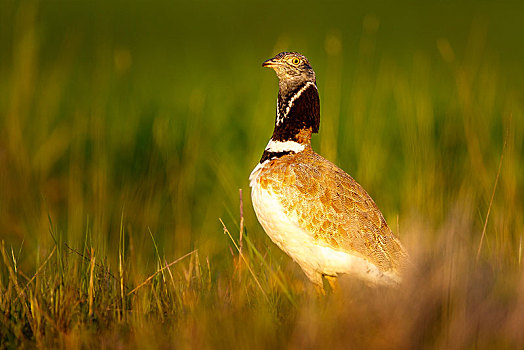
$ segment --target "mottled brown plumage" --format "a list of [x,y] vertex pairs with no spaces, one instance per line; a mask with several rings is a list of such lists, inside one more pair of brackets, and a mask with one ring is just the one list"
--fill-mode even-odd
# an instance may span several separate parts
[[286,155],[271,161],[259,172],[260,187],[272,192],[281,203],[286,215],[290,217],[297,217],[299,225],[310,233],[318,244],[357,254],[375,264],[382,271],[398,271],[403,263],[406,254],[397,237],[395,237],[375,203],[365,190],[353,178],[331,162],[315,153],[309,145],[302,152]]

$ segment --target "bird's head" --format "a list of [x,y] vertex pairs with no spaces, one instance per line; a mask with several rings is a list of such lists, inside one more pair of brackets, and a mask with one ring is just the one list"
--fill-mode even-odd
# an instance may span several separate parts
[[306,57],[296,52],[281,52],[274,57],[263,62],[262,66],[272,68],[276,73],[279,80],[281,90],[286,90],[295,88],[308,82],[316,83],[315,73]]
[[296,52],[281,52],[274,57],[264,62],[261,66],[272,68],[276,73],[279,80],[279,88],[275,124],[275,128],[272,139],[277,141],[296,140],[301,132],[309,130],[309,134],[318,132],[320,120],[320,104],[318,91],[316,84],[315,73],[306,57]]

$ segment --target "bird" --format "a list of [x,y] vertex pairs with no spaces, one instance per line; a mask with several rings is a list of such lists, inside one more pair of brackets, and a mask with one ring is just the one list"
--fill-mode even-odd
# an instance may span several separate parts
[[312,134],[320,131],[320,102],[315,73],[308,59],[302,54],[295,52],[282,52],[263,62],[262,66],[273,69],[276,73],[279,83],[274,130],[259,162],[250,174],[249,181],[253,206],[257,219],[271,240],[297,263],[311,282],[324,294],[323,277],[336,290],[338,277],[349,276],[372,286],[398,286],[401,281],[401,272],[406,265],[407,253],[397,236],[393,233],[374,201],[359,183],[333,163],[315,152],[311,145]]

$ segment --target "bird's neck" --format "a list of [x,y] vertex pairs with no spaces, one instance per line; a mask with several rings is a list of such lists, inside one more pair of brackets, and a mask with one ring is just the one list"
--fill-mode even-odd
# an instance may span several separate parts
[[311,133],[318,133],[320,120],[320,107],[318,91],[315,82],[306,82],[295,87],[286,89],[285,87],[280,86],[277,104],[275,126],[272,137],[267,146],[263,154],[260,162],[281,157],[288,154],[297,153],[302,151],[311,144]]

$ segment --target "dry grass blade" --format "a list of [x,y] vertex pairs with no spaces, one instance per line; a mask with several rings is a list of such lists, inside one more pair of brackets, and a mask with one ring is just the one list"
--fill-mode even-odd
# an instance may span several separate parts
[[263,295],[267,302],[269,299],[261,284],[260,283],[251,267],[241,252],[239,247],[235,241],[234,240],[231,234],[224,223],[220,217],[219,219],[223,227],[224,233],[228,233],[227,234],[232,242],[239,253],[240,256],[244,262],[251,274],[257,285],[263,294]]
[[[51,252],[46,259],[40,266],[38,269],[28,282],[27,282],[25,287],[23,288],[25,289],[29,288],[28,287],[36,277],[40,274],[42,270],[56,251],[56,245],[54,245],[52,250]],[[17,299],[20,298],[21,294],[19,294],[17,298]]]
[[243,203],[243,199],[242,190],[240,187],[239,192],[239,200],[240,220],[240,230],[239,241],[239,251],[241,255],[243,251],[243,241],[244,221]]
[[127,294],[128,296],[134,293],[145,285],[150,281],[157,275],[165,270],[189,256],[197,252],[197,248],[179,258],[156,271],[155,273],[150,276],[143,282],[132,290]]
[[[90,264],[92,260],[92,257],[88,255],[89,256],[86,256],[75,249],[71,247],[66,243],[64,243],[64,246],[68,249],[76,254],[82,258],[87,262]],[[101,264],[99,263],[95,263],[95,266],[101,270],[106,274],[112,278],[116,280],[119,280],[112,273]]]
[[489,218],[494,198],[500,175],[503,162],[504,151],[505,151],[506,146],[506,142],[505,140],[503,147],[500,159],[497,173],[489,205],[484,224],[483,229],[476,256],[476,260],[478,261],[482,247],[485,236],[487,225]]
[[92,316],[93,314],[93,310],[94,290],[94,270],[96,259],[94,252],[94,250],[92,247],[91,253],[90,274],[89,282],[88,297],[88,316]]
[[[5,250],[5,246],[4,241],[2,241],[1,248],[1,253],[5,264],[8,270],[9,275],[11,282],[14,286],[19,299],[22,295],[27,300],[27,296],[23,288],[20,287],[16,274],[11,265],[7,254]],[[32,321],[33,319],[30,311],[28,307],[26,302],[22,302],[23,309],[22,309],[25,314],[27,319],[29,321],[29,325],[34,331],[34,326]]]
[[8,270],[9,275],[11,280],[19,296],[23,294],[25,295],[23,290],[20,286],[18,282],[17,275],[16,271],[14,270],[9,261],[9,259],[8,255],[5,250],[5,246],[4,241],[2,241],[1,250],[2,256],[5,264]]
[[245,240],[249,247],[254,253],[257,258],[261,261],[263,265],[267,270],[271,272],[271,274],[292,305],[297,306],[296,302],[292,294],[289,289],[286,285],[281,277],[276,271],[272,270],[262,255],[255,247],[251,240],[246,236]]
[[[125,259],[124,255],[125,249],[125,243],[123,219],[124,217],[124,210],[122,210],[120,221],[119,240],[118,268],[119,273],[120,291],[120,306],[123,311],[125,307],[125,295],[124,291],[125,287],[124,276],[124,263]],[[124,316],[124,313],[118,314]]]

